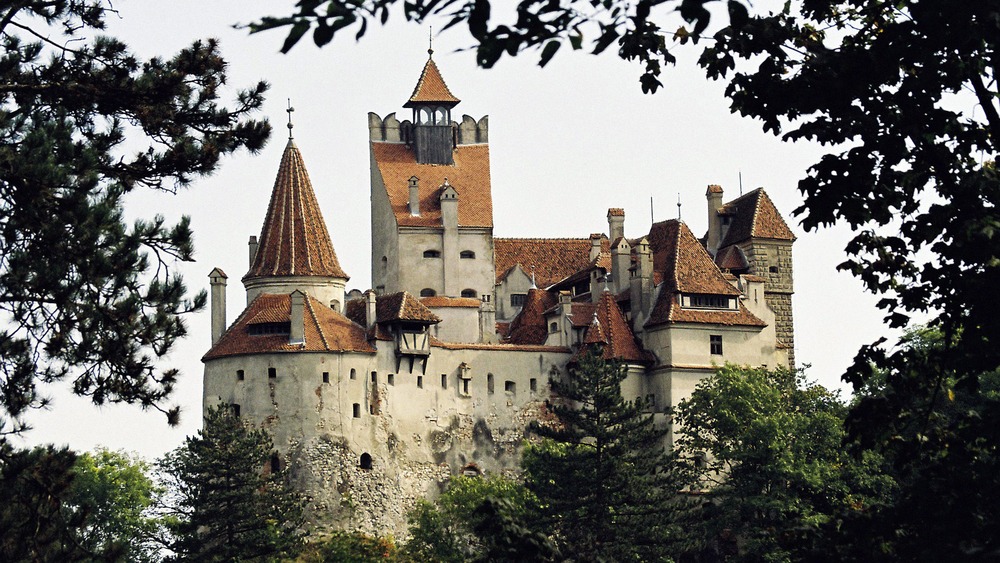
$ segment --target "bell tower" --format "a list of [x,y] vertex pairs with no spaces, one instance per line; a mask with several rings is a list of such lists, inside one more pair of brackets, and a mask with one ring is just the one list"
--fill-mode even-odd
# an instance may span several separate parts
[[413,126],[412,142],[417,164],[454,164],[453,153],[455,145],[455,131],[452,124],[451,109],[461,101],[450,92],[433,59],[433,49],[428,49],[429,57],[411,97],[403,106],[413,110],[412,122]]

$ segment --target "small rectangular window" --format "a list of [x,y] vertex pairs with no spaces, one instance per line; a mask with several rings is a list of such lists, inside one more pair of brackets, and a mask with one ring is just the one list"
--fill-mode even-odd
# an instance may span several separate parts
[[537,379],[535,378],[531,378],[529,382],[530,390],[532,392],[537,392]]
[[441,386],[443,389],[447,389],[447,374],[441,374]]
[[244,370],[237,370],[236,374],[239,381],[241,381],[245,380],[245,374]]
[[370,415],[375,415],[376,413],[375,407],[374,405],[370,405],[369,408]]
[[268,378],[271,379],[275,379],[276,377],[276,368],[270,367],[272,368],[268,368]]
[[469,393],[469,384],[470,380],[468,379],[464,379],[464,378],[461,380],[462,384],[462,393],[466,395],[470,394]]
[[387,377],[387,381],[388,385],[393,386],[394,386],[394,374],[389,373]]
[[355,380],[356,378],[356,369],[352,368],[350,371],[350,375],[349,376],[351,380]]
[[360,418],[361,414],[361,405],[358,403],[354,403],[353,406],[353,417],[356,418]]
[[231,407],[234,416],[239,417],[241,416],[241,408],[239,404],[232,404]]
[[510,298],[510,302],[511,306],[515,307],[519,307],[523,306],[526,299],[526,294],[511,294]]
[[322,375],[322,379],[323,383],[329,383],[330,378],[329,377],[329,372],[323,372]]
[[489,394],[493,394],[494,392],[494,376],[492,373],[488,373],[487,376],[487,390]]
[[710,335],[710,351],[712,355],[722,355],[723,353],[722,335]]
[[418,388],[423,388],[423,376],[417,376],[417,378],[416,383]]
[[514,381],[511,381],[507,380],[509,381],[505,381],[504,388],[506,393],[515,394],[516,392],[516,385]]
[[377,384],[377,373],[376,371],[372,371],[371,374],[371,380],[372,384]]

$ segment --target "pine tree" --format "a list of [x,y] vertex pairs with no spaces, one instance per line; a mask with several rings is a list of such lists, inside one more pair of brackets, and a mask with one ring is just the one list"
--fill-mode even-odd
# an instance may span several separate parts
[[528,487],[542,502],[541,520],[554,534],[564,554],[578,560],[653,561],[665,559],[679,537],[674,524],[687,503],[676,494],[683,487],[676,465],[664,451],[663,438],[666,431],[656,427],[652,414],[643,400],[627,401],[621,397],[620,385],[627,375],[627,366],[613,361],[606,361],[590,350],[581,356],[566,378],[553,378],[551,385],[556,399],[549,407],[558,417],[558,426],[533,424],[533,430],[546,440],[528,448],[523,462]]
[[302,540],[303,500],[287,483],[283,472],[273,460],[277,459],[270,437],[265,430],[248,428],[230,408],[220,407],[206,413],[204,429],[166,457],[161,464],[177,497],[177,519],[171,527],[175,538],[172,547],[178,561],[274,561],[294,554]]

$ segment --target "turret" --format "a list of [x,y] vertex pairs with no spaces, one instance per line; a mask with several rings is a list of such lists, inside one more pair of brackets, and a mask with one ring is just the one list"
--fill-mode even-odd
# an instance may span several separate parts
[[706,247],[709,253],[714,257],[718,250],[722,239],[722,222],[719,211],[722,206],[723,190],[721,186],[717,185],[709,185],[706,192],[708,219],[708,230],[707,234]]
[[413,136],[412,140],[417,163],[424,164],[454,164],[453,153],[456,135],[452,128],[451,109],[461,101],[451,93],[444,81],[432,57],[434,50],[428,49],[429,56],[413,93],[404,106],[413,110]]

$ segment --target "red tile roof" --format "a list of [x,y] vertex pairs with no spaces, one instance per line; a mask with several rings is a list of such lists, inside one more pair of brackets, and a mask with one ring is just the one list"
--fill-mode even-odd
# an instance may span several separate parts
[[557,297],[550,292],[540,289],[529,289],[522,307],[519,313],[511,322],[507,334],[507,342],[514,344],[531,344],[540,345],[546,341],[548,333],[544,312],[557,303]]
[[715,262],[721,270],[737,271],[749,269],[749,264],[744,253],[740,247],[735,245],[730,245],[718,251],[715,258]]
[[403,106],[411,109],[416,104],[437,102],[452,106],[457,104],[461,101],[451,93],[433,59],[429,58],[424,67],[412,94],[408,101]]
[[378,295],[376,303],[376,318],[378,323],[397,321],[414,321],[435,324],[442,321],[417,299],[404,290],[403,292],[386,295]]
[[481,301],[476,298],[460,298],[441,296],[434,296],[432,297],[421,297],[420,301],[424,306],[429,307],[460,308],[479,308]]
[[645,326],[649,327],[672,322],[686,322],[749,326],[767,326],[764,322],[748,311],[740,301],[736,311],[724,311],[681,309],[680,302],[680,293],[726,295],[739,297],[742,293],[730,283],[716,265],[708,253],[684,223],[674,220],[653,224],[648,238],[654,259],[654,269],[662,274],[663,282],[656,301]]
[[[590,257],[591,239],[549,238],[494,238],[494,247],[496,274],[496,283],[500,283],[510,269],[519,264],[529,276],[534,272],[537,287],[546,288],[580,271],[594,265]],[[610,270],[610,253],[605,257],[600,255],[596,265]],[[609,242],[606,237],[602,239],[602,254],[609,252]]]
[[[371,146],[374,162],[385,186],[398,226],[425,226],[438,227],[442,225],[440,202],[441,187],[446,178],[458,193],[458,226],[492,227],[492,205],[490,177],[489,146],[484,144],[458,146],[453,150],[454,165],[421,164],[417,163],[413,152],[406,144],[396,143],[372,142]],[[409,179],[415,175],[419,181],[419,216],[410,215],[409,205]]]
[[650,354],[642,350],[616,301],[612,292],[604,291],[595,306],[595,310],[593,314],[585,336],[584,343],[589,345],[598,344],[603,344],[603,358],[608,359],[616,359],[628,362],[648,362],[654,359]]
[[285,149],[273,188],[256,255],[248,273],[243,277],[244,281],[263,277],[306,276],[322,276],[348,279],[347,274],[341,269],[311,184],[300,151],[290,140]]
[[752,237],[794,241],[796,238],[762,187],[758,188],[727,203],[719,210],[719,214],[732,216],[732,220],[724,239],[720,244],[720,248],[744,241]]
[[204,361],[222,357],[247,354],[293,352],[341,352],[346,351],[374,353],[376,349],[370,345],[366,337],[364,328],[311,297],[307,299],[303,317],[305,344],[289,344],[289,334],[250,335],[247,328],[252,324],[280,322],[290,322],[291,304],[290,294],[260,294],[243,312],[202,359]]

